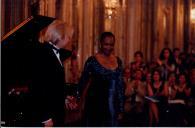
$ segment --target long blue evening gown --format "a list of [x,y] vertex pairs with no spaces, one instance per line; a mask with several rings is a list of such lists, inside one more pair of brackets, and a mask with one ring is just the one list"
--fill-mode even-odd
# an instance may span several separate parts
[[86,96],[86,99],[84,113],[84,126],[118,126],[117,116],[118,114],[123,112],[124,110],[124,83],[122,79],[122,63],[121,61],[117,56],[118,66],[115,70],[108,69],[102,66],[93,55],[89,57],[85,64],[84,69],[82,73],[81,79],[79,83],[79,90],[81,94],[86,87],[87,83],[90,77],[91,81],[91,85],[90,83]]

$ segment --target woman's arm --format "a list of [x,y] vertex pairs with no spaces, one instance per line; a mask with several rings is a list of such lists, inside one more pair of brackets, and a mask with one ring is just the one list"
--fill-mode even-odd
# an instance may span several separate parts
[[147,87],[148,94],[149,96],[153,96],[153,92],[150,84],[148,84]]
[[[149,106],[150,106],[149,110],[150,112],[149,116],[150,124],[152,124],[154,118],[156,120],[154,121],[158,123],[159,121],[158,108],[156,104],[157,103],[151,102],[149,102]],[[154,95],[150,84],[147,85],[148,94],[149,96],[153,96]]]
[[166,62],[165,65],[168,70],[168,71],[173,72],[175,69],[175,65],[174,64],[168,65]]
[[143,98],[146,94],[146,86],[142,84],[138,86],[138,90],[136,91],[138,91],[138,95],[142,96]]
[[168,97],[168,86],[169,85],[165,84],[162,92],[162,95]]
[[184,90],[187,97],[189,97],[191,94],[191,88],[185,88]]
[[119,73],[118,80],[117,89],[119,104],[119,112],[122,113],[124,112],[124,97],[125,99],[124,93],[125,95],[124,90],[124,84],[122,72],[123,68],[122,67],[122,62],[119,58],[118,60],[119,60],[118,64],[119,62],[118,66],[119,64]]
[[92,59],[94,58],[90,57],[89,57],[85,63],[83,72],[82,72],[80,80],[78,86],[78,91],[80,97],[86,88],[90,79],[90,78],[92,71]]

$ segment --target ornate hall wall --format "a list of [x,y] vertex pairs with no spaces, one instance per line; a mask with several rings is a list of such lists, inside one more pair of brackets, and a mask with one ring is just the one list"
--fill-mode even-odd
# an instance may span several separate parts
[[[84,63],[88,57],[94,54],[98,51],[98,38],[101,32],[106,31],[110,31],[114,33],[116,37],[115,54],[123,60],[124,65],[128,65],[133,59],[133,55],[135,51],[140,50],[144,53],[144,58],[147,62],[157,58],[162,48],[167,47],[173,48],[177,47],[184,51],[188,51],[195,47],[194,36],[195,30],[194,24],[190,18],[191,10],[195,3],[194,0],[118,0],[118,4],[115,9],[115,15],[109,17],[105,15],[106,10],[103,0],[1,0],[1,37],[4,35],[15,26],[31,15],[38,14],[58,18],[74,26],[75,32],[72,43],[77,51],[78,70],[81,71]],[[67,72],[69,72],[71,62],[69,61],[66,65]],[[68,79],[68,75],[66,79]]]

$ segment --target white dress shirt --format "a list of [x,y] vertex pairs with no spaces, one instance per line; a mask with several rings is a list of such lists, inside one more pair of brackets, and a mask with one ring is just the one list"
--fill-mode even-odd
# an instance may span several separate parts
[[55,50],[58,49],[59,50],[61,48],[59,48],[50,42],[49,42],[52,46],[56,48],[56,49],[53,49],[53,51],[56,56],[58,60],[61,65],[62,67],[63,65],[61,61],[60,56],[60,55],[59,51]]

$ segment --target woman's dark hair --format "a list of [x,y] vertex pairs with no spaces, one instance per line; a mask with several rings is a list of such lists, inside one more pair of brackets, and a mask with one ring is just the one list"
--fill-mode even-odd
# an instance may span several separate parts
[[139,68],[135,70],[135,75],[137,72],[141,72],[141,81],[143,81],[143,77],[144,77],[143,71]]
[[179,55],[179,59],[181,59],[181,61],[185,62],[187,59],[187,54],[185,52],[181,52]]
[[166,48],[162,49],[162,50],[159,57],[160,60],[164,60],[165,58],[164,59],[164,54],[165,50],[168,50],[169,52],[168,64],[174,64],[175,62],[173,55],[173,54],[170,48]]
[[106,37],[113,37],[115,43],[115,37],[113,33],[111,32],[103,32],[100,36],[100,42],[102,43]]
[[134,53],[134,57],[136,57],[136,55],[140,55],[141,58],[143,58],[143,53],[141,51],[137,51]]
[[173,51],[173,53],[177,51],[181,51],[180,50],[179,48],[174,48]]
[[177,82],[179,85],[179,78],[180,76],[184,76],[186,81],[186,85],[188,89],[189,85],[190,82],[188,76],[188,74],[184,72],[182,72],[178,74],[177,78]]
[[153,77],[155,72],[159,72],[158,73],[160,77],[160,79],[158,80],[162,81],[163,79],[162,74],[161,76],[161,71],[158,69],[154,69],[151,74],[151,79],[153,84],[154,82]]
[[168,75],[167,79],[168,78],[173,75],[176,77],[177,77],[175,72],[169,72]]

